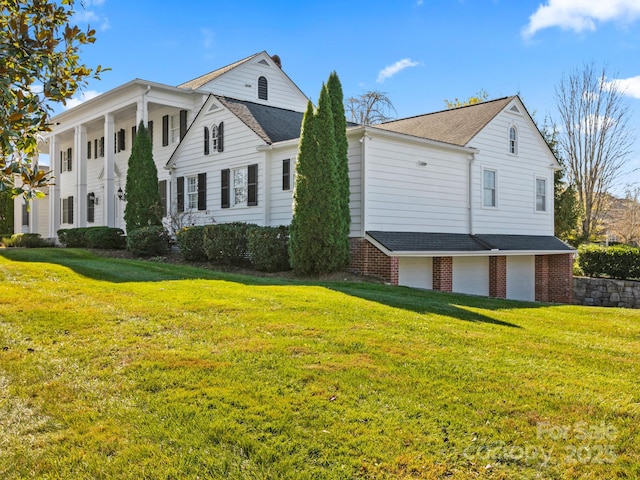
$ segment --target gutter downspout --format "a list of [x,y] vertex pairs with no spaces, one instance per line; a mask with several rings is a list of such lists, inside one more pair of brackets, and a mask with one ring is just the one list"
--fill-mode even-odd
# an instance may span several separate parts
[[470,236],[475,234],[474,220],[473,197],[473,166],[475,159],[475,154],[472,152],[468,158],[469,161],[468,168],[468,226]]

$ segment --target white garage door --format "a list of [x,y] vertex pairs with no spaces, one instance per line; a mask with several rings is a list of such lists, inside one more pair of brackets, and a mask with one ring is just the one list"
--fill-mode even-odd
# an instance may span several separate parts
[[535,256],[509,256],[507,259],[507,286],[506,295],[508,299],[531,301],[535,300]]
[[489,296],[489,262],[488,257],[453,257],[453,292]]
[[399,275],[398,279],[399,285],[425,289],[433,289],[432,274],[432,257],[399,257]]

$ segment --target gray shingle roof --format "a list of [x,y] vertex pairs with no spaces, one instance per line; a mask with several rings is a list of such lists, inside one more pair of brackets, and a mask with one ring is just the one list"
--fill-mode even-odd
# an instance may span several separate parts
[[516,97],[511,96],[468,106],[392,121],[374,126],[381,129],[461,146],[466,146],[477,133],[483,128]]
[[489,252],[495,249],[502,251],[563,251],[570,252],[574,250],[558,238],[551,236],[509,235],[492,234],[488,235],[478,235],[443,233],[409,232],[367,231],[367,235],[391,252]]
[[178,85],[178,88],[189,89],[195,90],[201,87],[211,81],[217,78],[238,66],[246,62],[260,54],[258,53],[243,59],[221,68],[213,71],[189,81],[182,84]]
[[268,144],[294,139],[299,137],[304,113],[231,98],[226,97],[216,96],[220,102],[262,138]]

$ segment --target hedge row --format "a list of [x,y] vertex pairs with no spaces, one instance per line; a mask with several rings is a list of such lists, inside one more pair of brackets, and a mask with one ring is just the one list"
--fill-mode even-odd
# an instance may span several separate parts
[[84,248],[107,249],[125,249],[126,241],[123,230],[119,228],[107,227],[85,227],[81,228],[61,229],[57,231],[58,238],[61,244],[70,248]]
[[54,247],[54,242],[49,239],[42,238],[40,234],[36,233],[20,233],[18,234],[13,234],[9,236],[2,236],[1,243],[6,247],[40,248]]
[[578,264],[585,276],[593,277],[608,277],[616,279],[640,279],[640,249],[626,245],[618,245],[606,247],[597,245],[584,245],[579,248]]
[[180,231],[176,238],[178,246],[185,259],[193,261],[209,261],[213,263],[225,265],[246,265],[251,264],[254,268],[264,271],[283,271],[289,269],[288,241],[289,237],[288,227],[262,227],[252,224],[235,222],[233,223],[189,227]]
[[127,249],[137,256],[160,256],[167,252],[169,248],[169,237],[167,231],[161,226],[153,226],[153,225],[136,229],[128,233],[126,241]]

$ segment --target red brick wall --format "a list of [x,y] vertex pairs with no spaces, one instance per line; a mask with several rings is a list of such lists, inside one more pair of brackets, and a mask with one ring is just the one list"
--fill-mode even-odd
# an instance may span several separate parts
[[350,251],[351,255],[350,268],[355,272],[364,275],[370,275],[375,276],[392,285],[398,285],[398,257],[392,257],[388,256],[364,238],[350,238]]
[[433,257],[433,289],[441,291],[451,292],[452,290],[453,271],[452,267],[453,261],[452,257]]
[[489,296],[497,298],[506,298],[507,274],[506,270],[507,262],[506,256],[491,256],[489,259]]
[[535,300],[542,302],[565,303],[572,303],[573,297],[573,254],[560,254],[558,255],[539,255],[535,257]]

